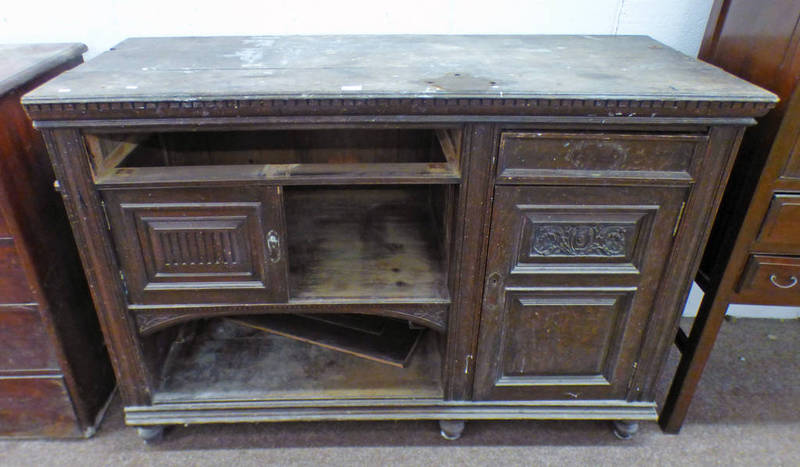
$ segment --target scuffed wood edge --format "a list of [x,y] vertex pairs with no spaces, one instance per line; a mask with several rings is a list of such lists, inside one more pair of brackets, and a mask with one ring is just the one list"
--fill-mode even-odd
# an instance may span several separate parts
[[492,99],[488,98],[364,98],[338,99],[287,99],[159,101],[38,103],[23,99],[26,110],[33,120],[72,120],[117,118],[226,117],[305,115],[378,115],[393,114],[416,115],[526,115],[531,114],[648,117],[676,116],[709,117],[760,117],[775,106],[774,102],[754,101],[692,100],[668,100],[517,98]]

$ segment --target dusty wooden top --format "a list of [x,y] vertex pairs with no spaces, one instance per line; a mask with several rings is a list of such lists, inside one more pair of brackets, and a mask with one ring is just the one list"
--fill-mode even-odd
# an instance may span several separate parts
[[50,70],[79,56],[88,49],[85,45],[78,43],[73,43],[57,44],[0,44],[0,96],[1,96],[25,83]]
[[632,99],[699,100],[759,102],[776,101],[776,96],[710,65],[684,55],[646,36],[300,36],[137,38],[127,40],[85,64],[63,74],[24,97],[25,104],[96,102],[123,102],[273,99],[476,97],[485,98]]

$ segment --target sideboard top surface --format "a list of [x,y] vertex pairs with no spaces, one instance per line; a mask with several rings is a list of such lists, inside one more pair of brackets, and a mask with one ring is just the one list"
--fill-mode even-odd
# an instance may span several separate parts
[[774,95],[717,68],[686,56],[646,36],[511,36],[398,35],[392,36],[297,36],[130,38],[93,60],[50,81],[25,97],[24,104],[62,104],[69,103],[286,99],[442,98],[521,99],[644,99],[673,101],[776,102]]
[[41,74],[47,72],[60,65],[81,56],[88,49],[84,44],[76,43],[50,43],[48,44],[0,44],[0,96],[35,78]]

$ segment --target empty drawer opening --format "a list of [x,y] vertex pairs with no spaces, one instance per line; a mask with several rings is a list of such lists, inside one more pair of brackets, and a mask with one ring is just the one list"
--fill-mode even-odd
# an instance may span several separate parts
[[458,164],[461,135],[459,130],[409,129],[328,129],[316,130],[207,131],[123,134],[94,134],[85,136],[96,178],[105,181],[109,177],[119,176],[127,180],[153,175],[147,169],[159,169],[155,174],[176,176],[180,173],[191,176],[194,172],[163,171],[164,167],[207,168],[226,165],[228,176],[249,179],[323,178],[335,176],[355,178],[373,177],[438,178],[458,178]]

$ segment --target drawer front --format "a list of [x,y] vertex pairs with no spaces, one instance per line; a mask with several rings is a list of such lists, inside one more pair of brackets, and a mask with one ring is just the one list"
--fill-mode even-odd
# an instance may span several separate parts
[[707,139],[704,135],[664,135],[559,133],[555,132],[502,132],[500,140],[498,174],[498,183],[531,183],[563,178],[595,180],[601,177],[606,184],[611,179],[639,179],[643,180],[664,179],[687,183],[691,181],[698,159],[696,155],[699,149],[705,146]]
[[50,377],[0,377],[0,436],[29,437],[78,437],[82,436],[64,381],[59,375]]
[[795,254],[800,254],[800,195],[788,194],[775,194],[772,200],[757,238],[755,248],[760,249],[776,250],[782,253]]
[[111,190],[103,194],[117,251],[124,275],[130,304],[270,303],[287,301],[286,251],[280,189],[276,187],[228,188],[195,189]]
[[52,350],[52,343],[48,337],[44,324],[41,320],[37,307],[33,306],[0,306],[0,370],[38,370],[58,368]]
[[672,247],[674,227],[679,218],[682,204],[688,193],[687,188],[614,187],[554,187],[498,186],[495,190],[475,381],[475,397],[482,400],[601,399],[624,399],[642,341],[642,333],[649,319],[663,269]]
[[0,304],[5,303],[30,303],[35,301],[22,266],[13,240],[9,238],[0,239]]
[[757,255],[752,255],[749,259],[741,278],[739,292],[742,298],[759,303],[779,305],[800,305],[800,257]]
[[782,178],[795,179],[800,179],[800,137],[796,136],[793,142],[790,154],[786,164],[783,169],[781,176]]

